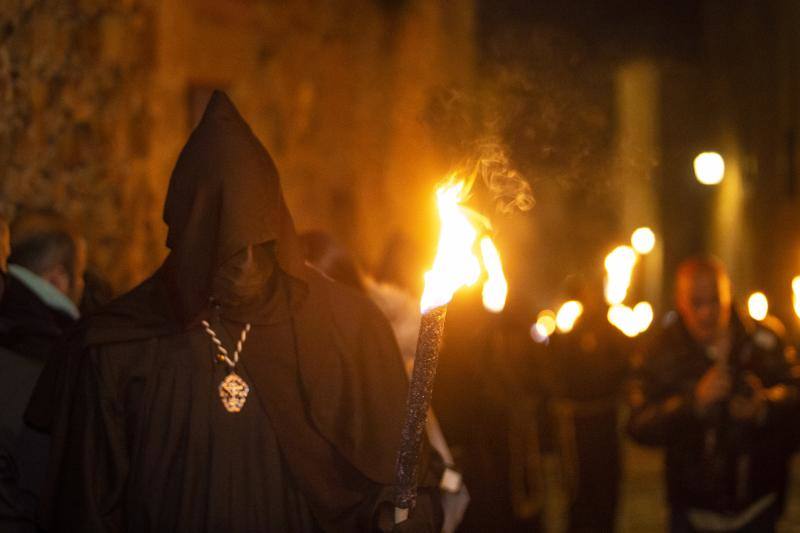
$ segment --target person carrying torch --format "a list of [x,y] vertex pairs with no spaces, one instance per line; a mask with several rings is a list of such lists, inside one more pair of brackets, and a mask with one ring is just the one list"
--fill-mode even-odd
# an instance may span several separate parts
[[164,220],[168,227],[166,260],[151,277],[83,322],[45,369],[27,411],[28,424],[51,435],[51,460],[43,494],[42,527],[49,532],[274,531],[309,532],[393,531],[439,532],[443,519],[434,480],[419,496],[417,508],[403,525],[394,526],[392,497],[396,451],[399,445],[408,382],[390,325],[367,297],[330,280],[306,264],[272,159],[225,94],[216,92],[179,157],[167,191]]
[[733,306],[731,282],[723,264],[713,257],[688,258],[678,266],[675,283],[676,313],[671,313],[636,366],[629,392],[630,416],[627,431],[638,443],[664,448],[668,503],[670,508],[670,531],[677,533],[716,531],[768,533],[774,531],[785,505],[790,456],[796,444],[795,427],[800,400],[796,377],[798,372],[795,354],[774,331],[750,320]]

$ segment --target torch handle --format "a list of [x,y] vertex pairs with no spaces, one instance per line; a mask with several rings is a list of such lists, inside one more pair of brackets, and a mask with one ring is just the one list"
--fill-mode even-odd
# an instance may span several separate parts
[[417,468],[427,414],[431,399],[438,358],[442,340],[447,306],[440,306],[422,314],[412,376],[409,385],[406,416],[401,435],[401,444],[398,452],[396,464],[395,493],[394,499],[396,522],[402,521],[415,504],[417,489]]

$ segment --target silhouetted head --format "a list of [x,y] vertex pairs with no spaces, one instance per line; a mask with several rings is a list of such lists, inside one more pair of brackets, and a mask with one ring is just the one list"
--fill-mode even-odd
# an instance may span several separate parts
[[84,286],[83,276],[86,266],[86,243],[64,218],[52,213],[42,212],[30,212],[18,216],[13,222],[10,229],[11,237],[11,253],[8,258],[8,262],[23,267],[47,281],[77,304],[81,298]]
[[292,286],[291,297],[300,298],[304,263],[292,220],[283,198],[278,172],[269,154],[225,94],[215,91],[202,118],[182,150],[171,177],[164,209],[164,220],[168,226],[167,245],[170,251],[165,270],[179,316],[189,323],[199,315],[212,299],[223,307],[223,316],[256,321],[265,318],[271,291],[270,281],[279,270],[294,280],[286,282]]
[[712,257],[695,257],[682,261],[677,270],[675,288],[675,301],[677,309],[691,336],[697,341],[704,344],[712,342],[726,331],[730,322],[732,301],[730,280],[724,265],[718,260]]

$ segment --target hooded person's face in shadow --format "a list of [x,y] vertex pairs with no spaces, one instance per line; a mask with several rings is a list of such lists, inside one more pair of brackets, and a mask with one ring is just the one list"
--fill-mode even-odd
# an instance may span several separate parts
[[275,270],[275,259],[272,242],[256,245],[251,245],[241,250],[224,262],[218,269],[213,279],[212,286],[212,294],[214,299],[225,310],[247,309],[256,305],[269,295],[270,281]]

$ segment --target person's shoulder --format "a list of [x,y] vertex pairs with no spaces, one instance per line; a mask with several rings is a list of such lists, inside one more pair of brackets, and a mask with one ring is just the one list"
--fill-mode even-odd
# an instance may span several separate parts
[[176,330],[177,325],[170,315],[171,309],[163,287],[159,279],[153,276],[127,292],[87,316],[82,318],[77,329],[81,332],[84,345],[88,347],[96,347],[125,344],[139,344],[150,339],[170,334]]
[[309,269],[309,273],[306,278],[313,291],[320,293],[331,306],[337,316],[352,319],[364,319],[376,315],[384,316],[368,295],[356,288],[335,281],[314,269]]
[[[339,336],[345,339],[346,344],[353,346],[363,343],[365,338],[371,338],[377,345],[396,346],[393,332],[389,321],[379,307],[372,300],[369,295],[353,287],[333,281],[323,274],[315,271],[308,274],[306,278],[312,293],[312,297],[307,306],[309,312],[328,314]],[[391,342],[386,341],[391,338]]]

